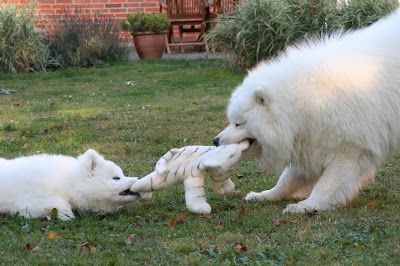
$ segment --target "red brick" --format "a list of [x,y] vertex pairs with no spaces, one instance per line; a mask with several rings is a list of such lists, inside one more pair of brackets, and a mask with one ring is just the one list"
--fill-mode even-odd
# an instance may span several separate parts
[[88,4],[87,7],[89,9],[93,9],[104,8],[104,4]]
[[122,4],[105,4],[105,7],[110,8],[118,8],[122,7]]
[[109,0],[110,3],[124,3],[127,1],[125,0]]
[[129,8],[128,11],[130,13],[140,12],[144,12],[144,8],[143,8],[137,7],[139,8]]
[[139,3],[130,3],[128,4],[124,4],[123,7],[130,8],[135,7],[139,7]]
[[54,10],[55,9],[65,9],[63,8],[68,9],[69,6],[64,4],[65,5],[60,5],[62,4],[58,5],[54,5],[52,6]]
[[40,0],[39,3],[42,4],[53,4],[57,2],[54,0]]
[[56,3],[59,4],[69,4],[73,3],[73,0],[56,0]]
[[91,0],[74,0],[74,3],[79,4],[87,3],[91,3]]
[[153,12],[158,13],[159,11],[159,7],[153,7],[151,8],[146,8],[145,11],[146,13],[150,13]]
[[51,9],[52,7],[52,5],[42,5],[38,4],[36,7],[38,11],[40,11],[44,9]]
[[141,3],[140,6],[143,7],[156,7],[157,6],[156,3]]
[[115,16],[117,20],[124,19],[126,18],[126,13],[122,14],[115,14]]
[[127,9],[123,8],[113,9],[112,7],[110,10],[110,13],[126,13],[127,11]]
[[101,14],[105,13],[109,13],[110,11],[109,9],[99,8],[100,9],[94,8],[92,10],[91,8],[91,13],[97,13],[97,12]]

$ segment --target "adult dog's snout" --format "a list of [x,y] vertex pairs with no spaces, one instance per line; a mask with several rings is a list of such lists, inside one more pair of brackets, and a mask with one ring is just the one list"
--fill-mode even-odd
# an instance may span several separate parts
[[213,144],[217,147],[220,145],[220,141],[219,143],[220,139],[219,137],[215,137],[213,140]]

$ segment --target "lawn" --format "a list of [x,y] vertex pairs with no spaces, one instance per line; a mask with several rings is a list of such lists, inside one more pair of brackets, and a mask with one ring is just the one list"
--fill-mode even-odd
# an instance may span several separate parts
[[[87,265],[164,264],[265,264],[400,264],[400,207],[399,203],[400,183],[400,156],[385,163],[374,182],[369,183],[349,206],[334,211],[303,214],[281,214],[287,202],[246,202],[243,198],[247,192],[271,188],[277,181],[277,175],[259,168],[253,159],[243,159],[232,177],[238,192],[232,195],[214,196],[207,179],[207,199],[213,209],[211,216],[201,216],[188,212],[185,207],[183,186],[178,186],[166,191],[154,193],[152,200],[126,205],[114,214],[106,215],[79,212],[75,220],[63,222],[54,218],[50,220],[31,220],[0,213],[0,265],[75,264]],[[0,89],[12,89],[18,92],[0,96],[0,157],[10,158],[41,153],[58,153],[76,156],[92,147],[121,167],[127,176],[144,176],[153,171],[155,162],[171,148],[189,145],[211,145],[212,140],[227,124],[225,110],[232,89],[242,81],[244,74],[233,71],[225,60],[162,60],[126,62],[89,69],[73,69],[56,72],[16,75],[0,75]],[[56,233],[61,238],[49,238],[48,232]]]

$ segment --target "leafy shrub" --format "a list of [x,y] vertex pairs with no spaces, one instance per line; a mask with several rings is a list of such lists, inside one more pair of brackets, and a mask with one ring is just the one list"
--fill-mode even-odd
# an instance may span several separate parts
[[119,25],[114,18],[106,17],[100,13],[96,13],[94,19],[84,15],[78,7],[73,14],[64,8],[59,14],[54,16],[55,24],[55,28],[54,35],[50,44],[51,54],[53,58],[57,61],[62,68],[73,67],[86,67],[102,65],[103,63],[125,58],[127,54],[127,47],[123,43],[119,35],[120,31]]
[[121,20],[120,22],[122,29],[128,31],[132,33],[137,32],[144,32],[148,31],[155,32],[161,32],[167,29],[170,25],[170,21],[164,14],[160,13],[148,13],[138,12],[134,14],[126,14],[126,20]]
[[249,0],[232,13],[218,16],[216,26],[206,35],[207,39],[219,45],[232,54],[234,63],[241,68],[250,68],[260,61],[275,56],[288,45],[296,42],[307,36],[328,34],[343,29],[354,29],[364,27],[393,11],[398,5],[397,0],[382,1],[378,0],[350,0],[346,3],[337,4],[333,0]]
[[49,57],[48,46],[46,43],[46,39],[41,30],[35,27],[35,20],[34,16],[36,4],[37,3],[33,2],[20,8],[13,4],[7,3],[0,3],[0,70],[11,73],[28,72],[41,70],[45,70],[50,61]]

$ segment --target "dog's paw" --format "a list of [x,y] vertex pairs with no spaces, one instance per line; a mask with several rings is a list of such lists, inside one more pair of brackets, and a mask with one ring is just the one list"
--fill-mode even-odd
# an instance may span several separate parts
[[259,193],[251,191],[251,192],[246,195],[245,199],[249,201],[250,200],[260,199],[261,200],[269,200],[273,201],[280,200],[280,198],[276,196],[276,192],[275,194],[272,190],[265,190]]
[[261,193],[259,193],[251,191],[252,192],[250,192],[246,195],[245,200],[249,201],[252,200],[261,199]]
[[318,211],[323,210],[327,210],[335,208],[335,206],[331,204],[324,204],[320,202],[317,202],[308,200],[304,200],[299,202],[295,204],[291,204],[287,205],[285,209],[284,208],[283,213],[303,213],[307,211],[311,211],[318,210]]

